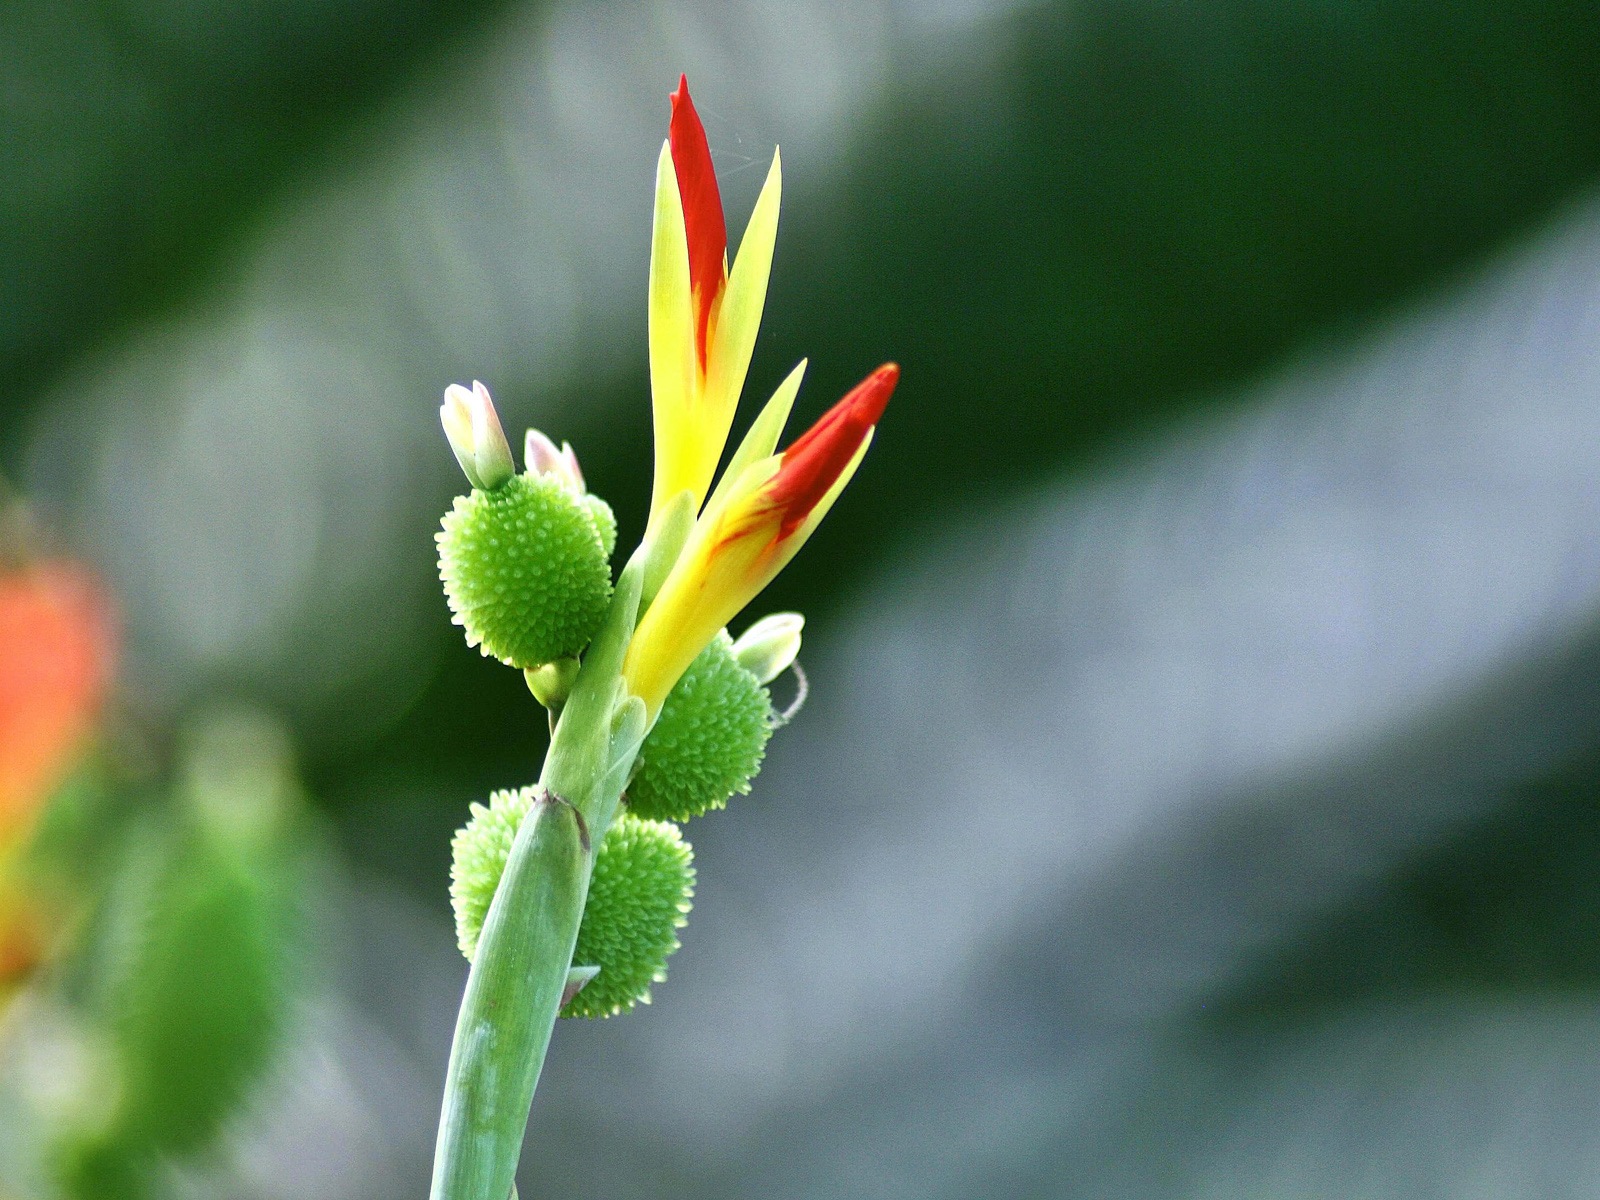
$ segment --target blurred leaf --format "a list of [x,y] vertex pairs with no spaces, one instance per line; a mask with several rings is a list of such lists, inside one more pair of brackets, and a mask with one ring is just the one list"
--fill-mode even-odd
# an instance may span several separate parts
[[1591,997],[1600,987],[1600,755],[1591,751],[1561,770],[1516,788],[1504,811],[1436,847],[1399,870],[1370,893],[1311,930],[1239,983],[1226,1010],[1238,1017],[1303,1020],[1313,1012],[1344,1009],[1373,1000],[1447,994],[1571,993]]
[[178,814],[148,822],[129,842],[122,875],[111,890],[99,933],[99,989],[92,1002],[115,1047],[120,1066],[115,1114],[105,1129],[80,1131],[63,1149],[63,1176],[72,1195],[86,1199],[140,1195],[163,1160],[203,1149],[238,1111],[271,1061],[290,1016],[301,940],[301,907],[306,867],[303,839],[289,804],[296,800],[280,742],[258,725],[223,717],[194,738],[189,773]]
[[[11,380],[48,375],[132,315],[173,301],[223,259],[285,181],[326,165],[330,151],[343,151],[353,121],[458,45],[463,35],[503,8],[506,0],[341,0],[335,3],[271,0],[215,5],[163,0],[19,0],[0,11],[0,44],[7,48],[0,80],[0,189],[8,198],[7,220],[0,228],[0,358]],[[1,434],[17,410],[0,415]]]

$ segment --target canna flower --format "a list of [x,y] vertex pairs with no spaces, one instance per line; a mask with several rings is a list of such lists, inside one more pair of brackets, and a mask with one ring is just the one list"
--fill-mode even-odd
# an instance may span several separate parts
[[805,542],[857,469],[898,380],[899,367],[887,363],[868,376],[781,454],[769,453],[798,388],[800,368],[785,381],[751,430],[635,632],[624,661],[623,674],[630,693],[643,699],[652,722],[678,678],[713,637],[778,574]]
[[650,521],[652,531],[667,504],[686,490],[699,510],[724,448],[749,365],[765,299],[775,242],[781,189],[781,161],[776,153],[730,272],[728,265],[726,224],[705,133],[682,76],[673,100],[669,134],[658,161],[649,286],[649,340],[655,447],[655,472]]

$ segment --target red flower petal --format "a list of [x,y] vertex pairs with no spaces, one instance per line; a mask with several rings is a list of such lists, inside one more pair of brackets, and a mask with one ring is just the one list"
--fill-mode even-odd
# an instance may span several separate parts
[[706,136],[689,94],[686,77],[681,75],[678,90],[671,95],[672,111],[669,129],[670,147],[684,214],[689,257],[690,284],[695,308],[696,345],[700,367],[705,370],[710,320],[726,283],[726,259],[727,237],[723,210]]
[[786,538],[801,525],[850,463],[869,431],[877,424],[899,380],[899,367],[891,362],[878,368],[840,400],[783,453],[779,470],[767,486],[767,499],[783,512],[778,540]]

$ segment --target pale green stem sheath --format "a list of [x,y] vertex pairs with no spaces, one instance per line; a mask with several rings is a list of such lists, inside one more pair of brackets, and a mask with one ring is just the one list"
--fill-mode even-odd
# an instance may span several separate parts
[[593,850],[609,826],[646,730],[643,702],[625,695],[619,671],[638,613],[642,564],[637,558],[623,570],[608,614],[584,661],[555,730],[540,781],[541,791],[519,830],[483,926],[459,1014],[446,1079],[430,1200],[503,1200],[510,1195],[534,1092],[567,980],[592,871]]
[[[435,1200],[488,1200],[509,1195],[532,1098],[560,1000],[587,893],[591,844],[579,814],[565,802],[543,794],[532,806],[516,838],[500,886],[490,908],[462,1003],[448,1069],[432,1189]],[[554,974],[546,968],[557,959],[561,966]]]

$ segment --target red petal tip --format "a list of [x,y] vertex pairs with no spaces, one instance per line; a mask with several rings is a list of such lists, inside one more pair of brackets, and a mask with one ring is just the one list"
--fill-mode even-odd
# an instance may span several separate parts
[[779,471],[769,485],[769,495],[776,505],[785,510],[779,538],[786,538],[799,526],[842,473],[884,411],[899,378],[899,366],[890,362],[875,370],[830,409],[783,453]]
[[896,387],[900,376],[899,365],[891,362],[882,365],[869,375],[850,395],[858,414],[870,424],[876,425]]
[[695,308],[697,349],[701,366],[705,366],[709,328],[714,307],[724,287],[727,238],[723,210],[706,135],[689,94],[686,75],[681,75],[678,90],[671,95],[672,111],[669,129],[670,149],[684,213],[691,286]]

